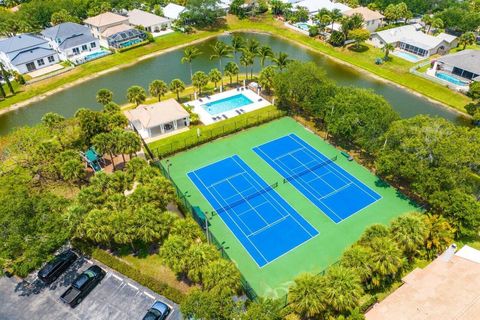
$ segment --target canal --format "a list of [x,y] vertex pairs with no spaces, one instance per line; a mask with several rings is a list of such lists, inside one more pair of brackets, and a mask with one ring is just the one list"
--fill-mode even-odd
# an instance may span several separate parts
[[[140,85],[147,89],[151,80],[160,79],[168,82],[175,78],[179,78],[189,84],[189,65],[179,63],[183,53],[183,49],[178,49],[138,63],[133,66],[109,73],[60,92],[27,106],[0,116],[0,134],[6,134],[16,127],[37,124],[45,112],[56,112],[67,117],[73,116],[76,110],[83,107],[100,110],[101,106],[95,101],[96,92],[101,88],[106,88],[114,92],[114,102],[121,104],[126,102],[126,89],[133,85]],[[467,120],[456,113],[402,89],[367,76],[347,66],[335,62],[324,56],[279,38],[269,35],[248,33],[240,35],[246,38],[255,38],[263,45],[269,45],[274,52],[285,52],[293,59],[313,62],[325,69],[328,76],[340,85],[368,88],[385,97],[399,114],[405,118],[414,116],[418,114],[427,114],[443,117],[459,124],[468,124]],[[194,71],[202,70],[207,72],[214,67],[218,67],[218,60],[210,60],[211,46],[217,39],[230,43],[231,35],[223,35],[215,39],[207,40],[197,46],[203,54],[193,61]],[[254,71],[259,71],[258,61]],[[241,68],[242,73],[245,68]]]

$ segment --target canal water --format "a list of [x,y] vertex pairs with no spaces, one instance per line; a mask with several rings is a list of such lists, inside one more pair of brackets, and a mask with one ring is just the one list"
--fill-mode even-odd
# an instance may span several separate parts
[[[56,112],[67,117],[72,117],[77,109],[84,107],[98,110],[102,107],[95,101],[96,92],[102,88],[106,88],[114,92],[114,101],[120,104],[126,102],[126,90],[133,85],[139,85],[147,89],[150,82],[156,79],[160,79],[169,82],[175,78],[180,78],[186,83],[190,83],[189,78],[190,74],[188,64],[181,64],[180,60],[183,54],[183,48],[138,63],[133,66],[109,73],[60,92],[28,106],[0,116],[0,135],[9,133],[14,127],[37,124],[45,112]],[[263,45],[269,45],[274,52],[285,52],[293,59],[313,62],[325,69],[328,76],[340,85],[368,88],[385,97],[400,115],[405,118],[414,116],[418,114],[427,114],[443,117],[459,124],[468,124],[467,120],[456,113],[402,89],[367,76],[347,66],[335,62],[324,56],[279,38],[270,35],[245,33],[240,35],[246,38],[255,38]],[[214,67],[218,67],[218,60],[210,60],[211,47],[216,40],[220,40],[230,43],[231,35],[223,35],[215,39],[211,39],[197,45],[203,54],[194,60],[193,65],[194,72],[200,70],[207,72]],[[258,60],[253,71],[260,71]],[[245,69],[241,67],[241,73]]]

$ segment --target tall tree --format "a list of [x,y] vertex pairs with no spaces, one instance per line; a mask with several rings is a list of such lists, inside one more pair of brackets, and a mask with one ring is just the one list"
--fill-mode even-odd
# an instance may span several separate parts
[[180,92],[184,91],[185,89],[185,84],[179,79],[173,79],[170,83],[169,87],[170,91],[175,92],[177,96],[177,100],[180,101],[180,97],[179,96]]
[[472,32],[465,32],[467,33],[463,33],[459,38],[459,44],[463,46],[463,50],[465,50],[467,46],[467,45],[471,45],[475,44],[476,40],[475,34]]
[[395,46],[393,44],[387,43],[382,47],[382,51],[384,52],[384,61],[388,61],[390,59],[389,57],[389,53],[395,50]]
[[208,83],[209,81],[209,78],[207,74],[206,74],[202,71],[196,71],[192,78],[192,82],[193,86],[197,88],[199,92],[200,96],[202,92],[202,90]]
[[193,76],[193,72],[192,63],[194,59],[200,55],[201,55],[201,53],[199,49],[195,47],[188,47],[184,50],[184,54],[182,58],[181,59],[181,63],[188,63],[190,68],[190,78],[194,77]]
[[276,70],[274,66],[267,66],[266,68],[262,69],[259,75],[258,81],[261,87],[267,91],[267,93],[270,93],[274,85],[274,79],[276,74]]
[[427,255],[432,258],[437,254],[442,252],[453,242],[455,229],[450,225],[446,218],[440,215],[426,214],[424,217],[425,225],[427,230],[425,242],[425,247],[427,251]]
[[145,89],[139,86],[131,86],[127,91],[127,100],[131,103],[133,103],[137,106],[142,103],[145,102],[146,98],[146,94]]
[[237,84],[238,82],[238,76],[240,71],[238,65],[234,62],[228,62],[225,67],[224,70],[225,75],[229,77],[230,79],[230,85],[232,85],[232,78],[235,76],[237,76]]
[[[221,41],[217,41],[212,47],[212,51],[213,51],[212,55],[210,56],[210,60],[217,59],[219,60],[219,70],[221,70],[222,74],[222,80],[223,78],[223,70],[222,59],[225,58],[231,58],[233,57],[232,53],[233,49],[232,48]],[[223,84],[223,79],[222,81],[222,86]]]
[[274,54],[273,53],[272,49],[268,46],[261,46],[258,50],[258,55],[260,59],[260,64],[262,69],[264,68],[266,60],[272,58]]
[[210,81],[214,83],[215,89],[217,88],[217,83],[220,81],[222,81],[222,86],[223,86],[223,82],[222,80],[223,78],[222,74],[216,67],[209,72],[208,76],[210,80]]
[[238,64],[238,59],[237,55],[240,51],[241,53],[245,47],[245,40],[243,37],[235,35],[232,39],[231,42],[231,48],[232,48],[235,59],[237,62]]
[[240,59],[240,64],[245,67],[245,76],[248,81],[248,67],[252,65],[253,65],[254,61],[253,55],[249,52],[248,51],[244,51],[241,56]]
[[325,312],[327,305],[325,298],[326,291],[325,280],[323,277],[306,273],[300,275],[294,279],[294,283],[289,287],[288,300],[289,305],[295,313],[299,315],[303,318],[312,319],[320,317]]
[[396,241],[399,246],[410,261],[419,253],[424,244],[427,235],[427,231],[423,217],[418,214],[410,214],[398,217],[392,221],[390,229],[391,229],[392,238]]
[[151,82],[149,86],[149,91],[150,95],[154,96],[158,98],[158,101],[160,101],[162,96],[164,96],[167,92],[168,94],[168,87],[166,83],[164,81],[160,80],[155,80]]
[[324,298],[329,308],[333,314],[342,315],[347,315],[354,309],[359,306],[359,301],[363,294],[363,290],[360,282],[360,278],[354,269],[347,268],[340,266],[335,266],[328,269],[325,278],[325,296]]
[[113,92],[107,89],[101,89],[97,92],[96,97],[96,101],[100,104],[104,106],[113,101]]
[[334,29],[334,23],[340,21],[341,18],[342,20],[343,15],[340,9],[334,9],[330,12],[331,28],[332,32]]
[[272,57],[272,60],[277,68],[279,68],[280,71],[283,71],[292,60],[288,58],[288,54],[281,52],[280,51],[276,57],[275,55],[273,59]]
[[234,263],[225,259],[216,259],[207,264],[202,272],[203,276],[203,286],[205,290],[216,293],[220,295],[233,295],[237,294],[240,289],[240,274]]

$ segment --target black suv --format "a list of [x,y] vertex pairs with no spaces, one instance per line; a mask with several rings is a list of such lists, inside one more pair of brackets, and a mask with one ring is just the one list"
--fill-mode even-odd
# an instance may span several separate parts
[[69,305],[73,308],[77,306],[100,282],[105,276],[106,272],[97,265],[93,265],[76,278],[70,287],[61,295],[60,299],[65,303]]
[[66,250],[47,263],[38,273],[38,278],[42,280],[45,284],[49,284],[53,282],[74,263],[78,258],[76,254],[71,250]]

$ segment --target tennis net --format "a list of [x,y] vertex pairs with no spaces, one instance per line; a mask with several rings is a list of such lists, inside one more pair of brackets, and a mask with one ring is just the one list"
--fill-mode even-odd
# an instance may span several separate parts
[[223,212],[231,209],[256,197],[266,193],[278,187],[278,182],[274,182],[276,183],[270,185],[267,187],[260,190],[255,191],[255,192],[245,196],[242,195],[242,199],[240,199],[229,204],[217,210],[216,209],[217,213]]
[[308,168],[301,172],[290,176],[285,178],[284,178],[283,182],[286,183],[298,178],[306,174],[332,163],[336,161],[337,160],[337,156],[335,156],[325,161],[321,162],[317,164],[312,167]]

